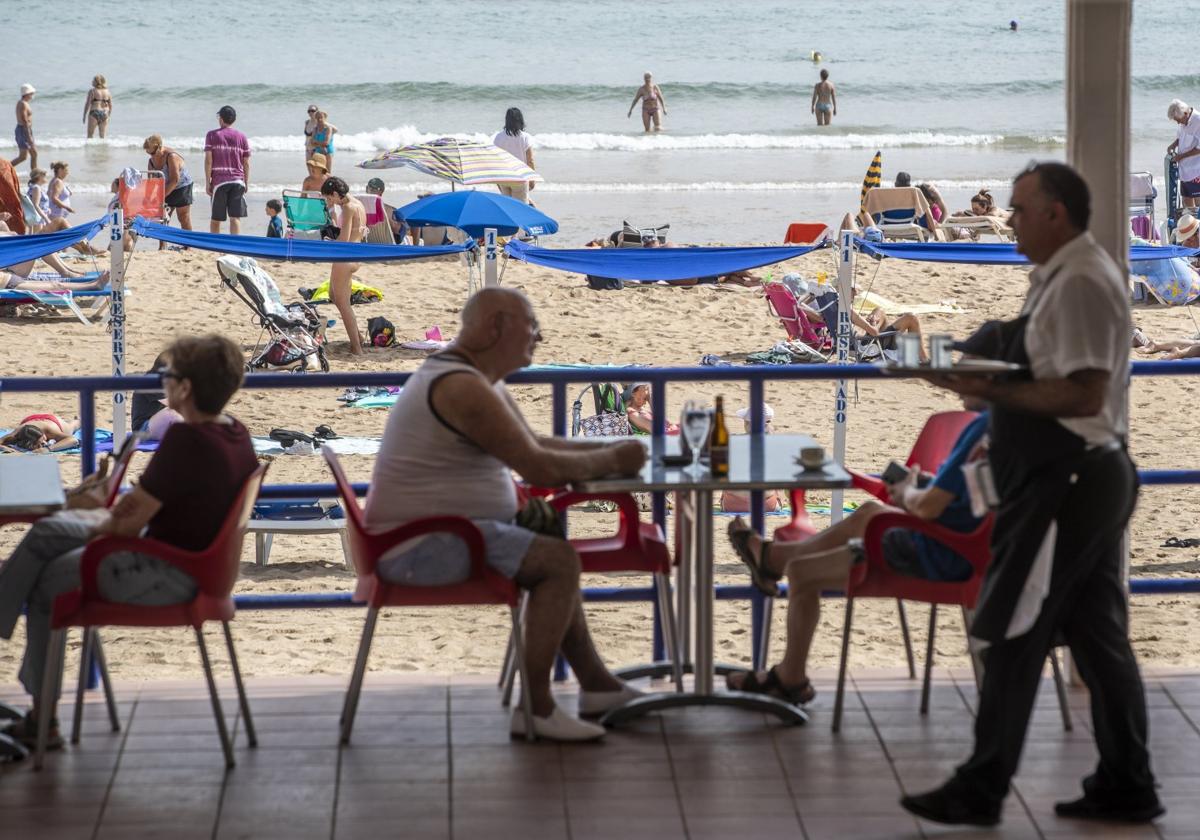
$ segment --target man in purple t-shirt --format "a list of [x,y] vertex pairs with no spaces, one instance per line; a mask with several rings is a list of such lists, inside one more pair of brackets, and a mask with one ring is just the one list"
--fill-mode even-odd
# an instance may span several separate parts
[[245,195],[248,186],[250,149],[246,136],[232,127],[237,115],[233,107],[225,105],[218,112],[220,128],[207,133],[205,141],[205,163],[206,191],[212,200],[210,232],[220,233],[221,223],[228,218],[230,234],[240,233],[240,219],[248,216]]

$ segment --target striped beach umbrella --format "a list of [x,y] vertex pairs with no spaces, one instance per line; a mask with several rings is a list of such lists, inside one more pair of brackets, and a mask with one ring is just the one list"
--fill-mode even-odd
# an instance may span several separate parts
[[869,167],[863,182],[860,200],[860,211],[865,211],[866,197],[868,190],[881,186],[882,158],[881,151],[877,150]]
[[542,177],[508,152],[489,143],[481,143],[444,137],[429,142],[400,147],[380,154],[359,164],[363,169],[380,169],[408,167],[434,177],[449,181],[453,184],[472,185],[522,181],[542,181]]

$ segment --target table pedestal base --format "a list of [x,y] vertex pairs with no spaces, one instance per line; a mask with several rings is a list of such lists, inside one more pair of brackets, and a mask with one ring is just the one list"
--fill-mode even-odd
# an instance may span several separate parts
[[[629,666],[613,671],[614,675],[623,680],[629,681],[641,678],[660,679],[670,679],[673,675],[673,665],[668,659],[639,665]],[[747,670],[745,666],[716,663],[713,671],[718,675],[722,676]],[[694,667],[690,662],[681,666],[682,674],[694,674]]]
[[624,722],[661,710],[693,706],[726,706],[772,714],[785,723],[799,725],[807,722],[808,717],[804,710],[777,698],[761,694],[731,691],[710,694],[666,693],[642,696],[606,713],[598,722],[607,727],[617,726]]

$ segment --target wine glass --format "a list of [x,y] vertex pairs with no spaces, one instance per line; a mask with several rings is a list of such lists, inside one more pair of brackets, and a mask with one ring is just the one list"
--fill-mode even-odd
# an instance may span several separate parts
[[699,463],[703,448],[710,430],[711,416],[708,411],[697,403],[689,400],[684,405],[682,416],[682,432],[691,450],[692,462],[687,471],[694,477],[700,477],[703,473]]

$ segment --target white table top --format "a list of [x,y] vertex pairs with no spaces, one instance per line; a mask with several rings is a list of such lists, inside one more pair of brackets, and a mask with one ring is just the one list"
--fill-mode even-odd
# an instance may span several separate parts
[[0,514],[47,513],[63,508],[65,497],[61,482],[58,460],[54,457],[45,455],[24,455],[6,454],[0,456]]
[[[730,443],[730,472],[728,478],[717,478],[708,473],[695,478],[684,467],[664,466],[661,460],[663,454],[679,454],[681,445],[679,436],[666,437],[666,452],[653,453],[637,476],[594,479],[574,484],[574,489],[584,492],[631,492],[685,490],[736,490],[741,491],[802,488],[806,489],[843,488],[850,486],[850,475],[838,464],[829,460],[822,469],[808,470],[796,463],[795,458],[802,448],[819,445],[808,435],[779,434],[775,435],[732,435]],[[650,447],[651,437],[636,438]]]

